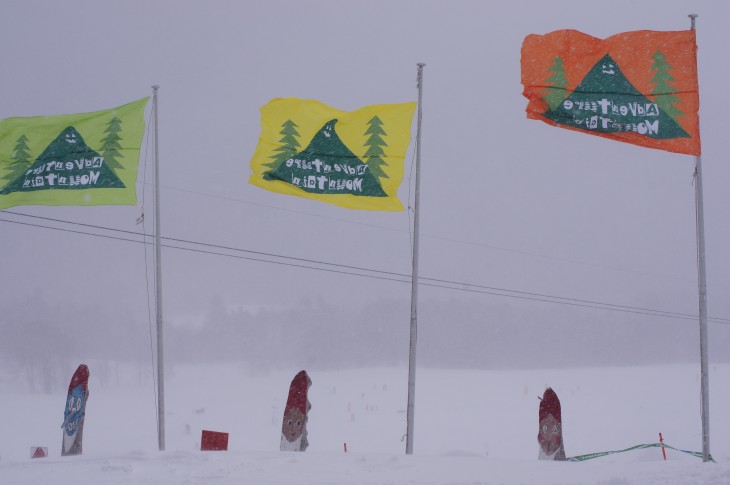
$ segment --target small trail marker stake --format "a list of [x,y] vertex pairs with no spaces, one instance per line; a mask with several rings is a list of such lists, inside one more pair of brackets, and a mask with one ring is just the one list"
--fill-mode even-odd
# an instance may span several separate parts
[[664,461],[668,460],[667,459],[666,453],[665,449],[663,445],[663,440],[662,433],[659,433],[659,439],[660,443],[662,446],[662,452]]

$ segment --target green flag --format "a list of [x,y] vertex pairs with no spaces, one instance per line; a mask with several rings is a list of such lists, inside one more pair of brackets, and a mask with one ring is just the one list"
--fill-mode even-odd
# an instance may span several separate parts
[[140,149],[145,128],[144,111],[149,98],[144,98],[116,108],[89,113],[4,119],[0,121],[0,209],[21,205],[136,205],[136,183]]

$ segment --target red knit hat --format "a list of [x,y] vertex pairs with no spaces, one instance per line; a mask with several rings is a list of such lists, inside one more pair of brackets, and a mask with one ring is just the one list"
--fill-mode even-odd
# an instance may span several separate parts
[[308,389],[311,384],[311,380],[307,375],[306,371],[302,370],[292,380],[286,405],[286,410],[294,407],[298,408],[305,416],[307,413],[307,397]]
[[557,395],[551,388],[547,388],[544,393],[541,399],[539,409],[539,422],[540,422],[549,415],[552,415],[558,422],[562,422],[561,417],[561,405]]
[[84,364],[80,364],[77,369],[73,375],[69,386],[68,393],[72,393],[70,392],[79,385],[82,385],[84,392],[88,392],[88,387],[89,371],[88,367]]

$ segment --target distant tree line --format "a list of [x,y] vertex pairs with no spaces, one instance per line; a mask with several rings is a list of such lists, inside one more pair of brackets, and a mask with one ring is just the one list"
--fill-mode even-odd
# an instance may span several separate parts
[[[678,362],[699,362],[698,322],[568,306],[522,301],[455,298],[423,301],[419,308],[417,365],[429,367],[498,369],[517,368],[547,368],[581,366],[613,366]],[[347,305],[308,299],[290,307],[254,310],[230,309],[219,301],[213,301],[201,325],[167,325],[165,331],[165,358],[171,372],[175,365],[209,362],[243,362],[255,370],[288,370],[407,365],[409,348],[410,302],[392,299]],[[110,313],[103,308],[52,305],[37,296],[6,310],[0,325],[0,378],[13,380],[33,392],[54,392],[67,386],[70,374],[80,362],[95,362],[91,372],[101,385],[114,385],[120,363],[137,365],[140,380],[151,379],[154,332],[148,320]],[[730,325],[711,324],[710,362],[728,361],[730,354],[724,351],[730,344]]]

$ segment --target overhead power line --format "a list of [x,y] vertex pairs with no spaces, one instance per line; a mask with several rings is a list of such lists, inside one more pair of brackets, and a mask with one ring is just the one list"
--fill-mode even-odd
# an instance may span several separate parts
[[[163,236],[161,245],[166,248],[278,265],[403,283],[410,283],[411,276],[407,274],[290,256],[177,238]],[[696,320],[699,316],[691,314],[589,300],[551,295],[435,278],[419,277],[419,285],[459,291],[579,307],[685,320]],[[5,222],[38,228],[72,233],[141,244],[153,244],[145,239],[148,235],[138,232],[53,218],[24,214],[5,210],[4,213],[30,218],[134,236],[143,240],[78,230],[0,218],[0,222]],[[730,318],[711,317],[707,319],[715,323],[730,324]]]
[[[656,274],[631,268],[611,266],[569,258],[536,253],[528,251],[457,239],[426,233],[421,233],[421,237],[462,245],[493,250],[559,262],[591,267],[618,272],[630,273],[658,278],[672,278],[672,276],[661,274]],[[359,222],[348,219],[323,215],[307,211],[286,208],[245,200],[238,198],[218,195],[207,193],[197,190],[186,189],[167,185],[160,185],[165,189],[223,201],[260,207],[272,210],[280,211],[333,221],[335,222],[361,226],[396,232],[408,233],[412,224],[408,225],[409,229],[394,228],[381,225]],[[414,165],[411,159],[411,171]],[[412,209],[408,209],[409,218]],[[410,192],[407,200],[411,200]],[[413,184],[409,184],[409,191]]]

